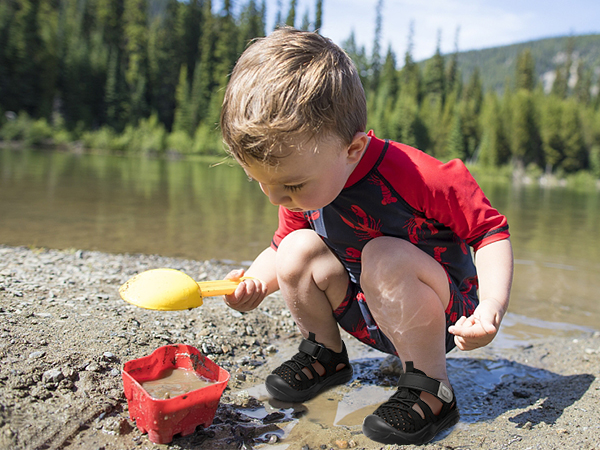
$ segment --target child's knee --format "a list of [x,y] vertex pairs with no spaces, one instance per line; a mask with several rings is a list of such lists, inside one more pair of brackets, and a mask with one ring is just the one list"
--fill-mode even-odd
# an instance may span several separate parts
[[375,269],[378,274],[383,267],[392,267],[396,268],[405,265],[411,264],[411,254],[415,248],[411,243],[402,239],[388,236],[383,236],[370,240],[364,247],[361,254],[362,268],[362,272],[371,272]]
[[281,241],[277,251],[277,268],[278,276],[289,277],[306,271],[307,264],[321,251],[321,248],[324,244],[321,239],[314,231],[307,229],[293,231]]

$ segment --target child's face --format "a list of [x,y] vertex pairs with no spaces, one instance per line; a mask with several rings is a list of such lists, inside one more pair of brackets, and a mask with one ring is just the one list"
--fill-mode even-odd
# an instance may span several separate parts
[[329,135],[297,145],[283,147],[275,156],[281,156],[276,166],[252,161],[242,166],[249,177],[259,183],[262,190],[274,205],[279,205],[296,212],[319,209],[329,204],[339,195],[352,171],[360,159],[368,142],[367,136],[363,133],[358,133],[351,145],[347,147],[335,136]]

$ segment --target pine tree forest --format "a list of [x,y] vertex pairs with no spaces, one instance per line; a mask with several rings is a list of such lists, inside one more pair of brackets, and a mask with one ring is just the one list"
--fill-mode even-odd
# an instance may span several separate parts
[[[266,35],[266,3],[253,0],[232,4],[232,0],[219,1],[219,10],[208,0],[0,0],[0,142],[17,141],[31,145],[80,146],[84,148],[130,153],[224,154],[217,123],[224,89],[235,61],[251,39]],[[419,65],[411,55],[413,29],[408,32],[407,50],[400,61],[393,48],[381,49],[381,19],[383,4],[380,0],[374,31],[375,38],[370,54],[356,42],[353,32],[342,45],[357,65],[368,98],[369,126],[379,136],[410,144],[442,160],[457,158],[487,167],[508,167],[560,174],[586,171],[600,179],[600,96],[594,68],[574,64],[571,57],[556,67],[552,88],[546,92],[536,76],[535,61],[527,48],[519,54],[516,71],[501,91],[484,91],[479,71],[475,70],[464,80],[455,54],[441,55],[439,42],[434,56]],[[297,0],[291,0],[286,6],[279,2],[276,26],[287,25],[308,30],[319,30],[322,23],[323,0],[316,0],[314,18],[298,10]]]

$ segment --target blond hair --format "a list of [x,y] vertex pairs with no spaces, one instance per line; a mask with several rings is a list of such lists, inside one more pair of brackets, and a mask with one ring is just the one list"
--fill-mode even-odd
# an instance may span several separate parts
[[234,67],[225,95],[221,113],[221,126],[223,137],[230,153],[244,163],[249,158],[274,165],[273,149],[300,137],[317,138],[325,133],[334,133],[344,144],[349,145],[357,132],[365,131],[367,118],[365,94],[356,68],[349,56],[331,40],[313,32],[300,31],[286,26],[277,30],[267,37],[255,40],[243,53]]

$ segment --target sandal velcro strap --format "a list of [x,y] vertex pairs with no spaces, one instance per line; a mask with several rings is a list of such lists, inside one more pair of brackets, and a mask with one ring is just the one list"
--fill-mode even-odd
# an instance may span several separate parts
[[398,386],[409,388],[412,388],[427,392],[439,398],[443,402],[447,404],[451,403],[454,399],[453,391],[443,383],[426,376],[425,374],[413,371],[412,362],[407,362],[407,371],[401,375],[398,382]]
[[309,335],[308,339],[303,339],[299,346],[299,351],[307,354],[313,358],[319,361],[326,363],[330,361],[332,356],[330,351],[327,348],[315,341],[315,334],[309,331]]

